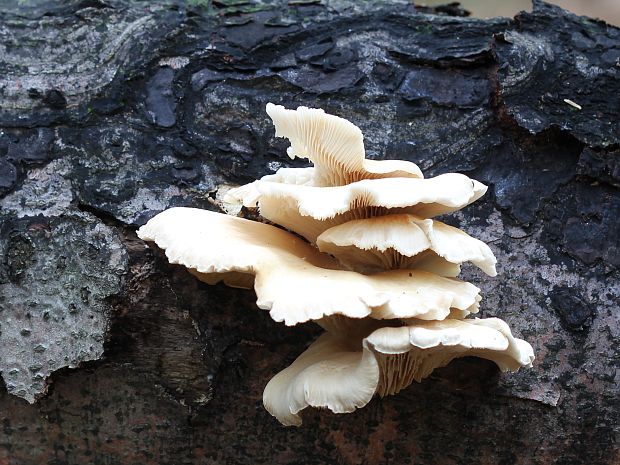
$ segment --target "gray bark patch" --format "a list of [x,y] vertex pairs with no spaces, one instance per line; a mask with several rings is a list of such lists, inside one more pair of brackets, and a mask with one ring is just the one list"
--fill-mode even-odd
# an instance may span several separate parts
[[52,219],[26,218],[15,221],[6,217],[2,218],[2,240],[0,247],[1,266],[0,275],[0,371],[9,393],[23,398],[32,403],[47,390],[47,380],[51,373],[63,367],[76,368],[80,363],[101,357],[109,323],[110,308],[105,299],[121,290],[123,272],[126,267],[127,255],[115,232],[88,214],[77,213]]

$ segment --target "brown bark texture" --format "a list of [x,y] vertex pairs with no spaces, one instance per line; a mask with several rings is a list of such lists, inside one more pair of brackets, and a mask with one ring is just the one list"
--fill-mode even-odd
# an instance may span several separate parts
[[[532,13],[486,20],[468,18],[456,4],[427,10],[407,2],[231,0],[205,2],[102,0],[42,1],[6,0],[0,10],[0,464],[418,464],[619,464],[620,415],[620,29],[535,1]],[[266,102],[317,107],[350,120],[363,129],[368,158],[413,160],[429,176],[458,170],[491,186],[484,199],[444,220],[489,243],[499,259],[499,277],[486,278],[470,267],[463,276],[483,289],[482,316],[505,318],[516,335],[532,343],[537,357],[533,368],[502,375],[492,363],[472,358],[458,360],[397,395],[374,401],[350,415],[308,409],[301,428],[284,428],[262,408],[262,391],[269,378],[292,362],[320,332],[313,324],[285,328],[256,307],[254,292],[202,284],[181,267],[169,265],[161,252],[136,238],[135,228],[170,206],[191,206],[214,210],[219,186],[244,183],[287,166],[305,166],[303,160],[290,161],[264,110]]]

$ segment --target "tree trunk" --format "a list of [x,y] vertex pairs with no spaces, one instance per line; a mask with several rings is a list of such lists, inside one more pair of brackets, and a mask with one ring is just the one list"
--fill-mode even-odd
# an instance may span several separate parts
[[[619,464],[620,392],[620,29],[535,1],[533,13],[521,13],[514,19],[469,20],[457,6],[422,11],[405,2],[196,0],[187,6],[179,1],[75,0],[64,2],[11,0],[0,9],[0,370],[4,385],[0,387],[0,464],[324,464]],[[285,328],[256,307],[253,292],[203,284],[135,237],[135,228],[161,210],[180,205],[216,210],[219,186],[247,182],[285,166],[303,166],[303,161],[290,161],[264,110],[266,102],[320,108],[353,121],[363,130],[368,158],[409,160],[419,164],[427,177],[451,171],[463,172],[491,186],[485,198],[446,220],[490,244],[499,261],[499,277],[488,279],[469,267],[464,277],[482,288],[482,317],[503,317],[517,335],[532,343],[537,357],[533,368],[501,375],[492,363],[472,358],[458,360],[397,395],[379,399],[347,416],[308,409],[301,429],[284,428],[262,408],[262,391],[269,378],[292,362],[320,332],[313,324]]]

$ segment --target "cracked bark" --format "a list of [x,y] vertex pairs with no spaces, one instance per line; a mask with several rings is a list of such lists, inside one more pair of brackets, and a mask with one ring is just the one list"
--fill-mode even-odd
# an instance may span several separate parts
[[[0,6],[0,274],[0,368],[4,385],[0,394],[0,464],[248,463],[613,464],[619,462],[620,232],[620,31],[602,22],[576,16],[543,3],[513,19],[470,20],[454,5],[433,16],[404,3],[352,2],[215,2],[207,8],[174,1],[136,2],[118,1],[14,2]],[[459,170],[492,186],[485,199],[445,220],[490,243],[499,260],[500,276],[490,280],[468,268],[465,277],[483,289],[482,317],[499,316],[534,346],[537,358],[533,369],[500,376],[492,363],[463,358],[396,396],[378,400],[348,416],[309,410],[301,430],[282,429],[261,407],[262,389],[270,377],[291,362],[319,332],[312,324],[286,329],[255,308],[253,293],[202,284],[135,238],[135,227],[165,208],[182,204],[212,209],[218,185],[245,182],[294,163],[285,156],[285,141],[276,140],[263,106],[268,102],[321,107],[361,126],[370,158],[404,158],[418,163],[428,176]]]

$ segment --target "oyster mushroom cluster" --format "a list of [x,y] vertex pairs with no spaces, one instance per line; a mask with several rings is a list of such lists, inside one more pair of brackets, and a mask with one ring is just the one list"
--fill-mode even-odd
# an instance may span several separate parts
[[366,159],[362,133],[353,123],[320,110],[301,107],[294,111],[268,103],[267,112],[275,124],[276,136],[288,138],[291,144],[287,151],[289,156],[307,158],[314,166],[307,168],[283,168],[252,183],[228,191],[226,202],[257,209],[262,217],[280,227],[218,213],[189,208],[174,208],[158,214],[137,232],[140,237],[164,249],[170,262],[184,265],[200,279],[210,284],[221,281],[230,286],[255,289],[258,307],[269,311],[272,318],[289,326],[308,321],[316,322],[326,331],[288,367],[268,382],[263,397],[265,408],[284,425],[301,425],[300,411],[309,406],[329,409],[335,413],[347,413],[367,404],[374,395],[384,396],[396,393],[457,357],[474,356],[494,361],[503,372],[531,365],[534,357],[531,345],[513,336],[507,324],[498,318],[478,319],[469,316],[478,312],[481,298],[477,286],[457,279],[462,262],[470,262],[492,277],[496,275],[494,254],[485,243],[433,218],[465,207],[486,193],[484,185],[461,174],[451,173],[425,179],[416,164],[404,161]]

